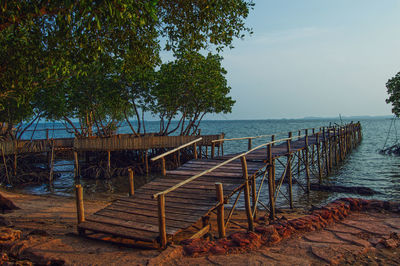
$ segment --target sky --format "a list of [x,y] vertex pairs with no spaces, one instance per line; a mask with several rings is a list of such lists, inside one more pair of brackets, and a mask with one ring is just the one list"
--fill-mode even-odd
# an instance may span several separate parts
[[387,96],[385,83],[400,70],[400,0],[274,0],[255,0],[255,6],[247,20],[247,25],[253,28],[254,33],[243,40],[235,40],[233,49],[227,49],[221,54],[224,58],[223,65],[228,72],[226,77],[231,88],[231,96],[237,101],[231,114],[209,115],[207,119],[262,119],[320,117],[354,116],[365,115],[375,116],[391,115],[391,106],[385,103]]

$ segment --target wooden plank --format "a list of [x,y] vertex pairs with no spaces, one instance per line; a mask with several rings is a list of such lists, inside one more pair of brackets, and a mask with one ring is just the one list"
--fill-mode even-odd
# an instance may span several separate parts
[[[210,198],[211,199],[206,200],[196,199],[198,198],[194,198],[192,199],[188,199],[184,200],[186,204],[198,205],[203,206],[209,206],[215,203],[215,200]],[[166,201],[171,202],[182,202],[182,198],[170,197],[169,198],[167,193],[166,200]],[[140,194],[142,195],[138,195],[134,198],[141,199],[149,200],[147,199],[149,199],[148,195],[146,195]]]
[[[121,215],[129,215],[138,216],[138,220],[142,215],[146,220],[148,217],[156,219],[157,217],[157,209],[148,210],[150,209],[144,209],[128,207],[125,205],[114,204],[100,211],[101,213],[106,212],[110,212],[121,213]],[[169,221],[173,227],[176,222],[190,222],[195,223],[199,219],[196,217],[201,217],[204,213],[203,211],[199,212],[190,212],[194,215],[189,215],[186,213],[178,213],[170,210],[166,211],[167,219],[167,225]]]
[[[209,210],[211,206],[210,207],[206,206],[192,206],[187,204],[183,201],[178,203],[176,202],[168,202],[166,199],[166,208],[173,208],[185,210],[185,211],[190,212],[190,210],[195,210],[193,211],[200,210],[205,211]],[[136,204],[140,204],[157,205],[157,201],[150,199],[151,200],[140,199],[122,198],[112,204],[121,204],[121,201],[128,202]]]
[[115,217],[111,218],[106,216],[95,214],[88,216],[87,221],[89,221],[96,222],[105,224],[114,225],[115,225],[132,229],[135,229],[140,230],[146,232],[158,232],[158,226],[152,225],[153,224],[142,223],[138,221],[125,220]]
[[86,221],[78,225],[78,228],[95,232],[110,234],[121,237],[126,238],[139,240],[147,242],[153,242],[158,238],[158,233],[147,232],[140,230],[132,229],[115,225],[111,225],[94,222],[90,221]]

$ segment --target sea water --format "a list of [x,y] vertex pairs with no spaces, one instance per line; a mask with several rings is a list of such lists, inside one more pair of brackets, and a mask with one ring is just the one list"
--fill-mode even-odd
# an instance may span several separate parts
[[[400,200],[400,157],[379,154],[385,143],[388,145],[397,143],[397,131],[390,118],[365,118],[353,121],[361,121],[363,138],[361,144],[348,155],[343,163],[333,171],[323,183],[347,186],[360,186],[369,187],[378,193],[373,196],[363,198],[375,198],[385,200]],[[201,134],[214,134],[225,133],[225,138],[231,138],[264,135],[280,133],[277,138],[287,137],[287,132],[292,131],[294,135],[298,134],[298,130],[308,128],[319,128],[323,126],[347,124],[352,120],[326,119],[280,119],[278,120],[225,120],[203,121],[201,125]],[[19,192],[35,194],[52,194],[66,196],[71,196],[74,192],[73,166],[70,161],[57,161],[55,165],[60,176],[56,178],[52,184],[30,185],[10,188]],[[111,199],[127,194],[128,182],[128,177],[117,177],[110,179],[81,179],[79,183],[83,185],[86,197],[93,198]],[[301,187],[294,185],[294,202],[296,206],[309,206],[313,204],[323,204],[337,198],[350,196],[361,197],[360,195],[313,191],[309,194],[305,193]],[[36,129],[49,128],[49,137],[73,137],[73,132],[68,133],[62,130],[51,130],[65,127],[60,123],[39,123]],[[224,142],[224,154],[237,153],[247,151],[248,140]],[[29,131],[24,134],[24,139],[30,139],[45,138],[45,131],[39,131],[33,132]],[[160,125],[155,121],[148,121],[146,125],[147,132],[156,132]],[[153,174],[147,177],[135,177],[137,187],[159,175]],[[268,188],[265,184],[260,194],[260,200],[268,202]],[[253,147],[260,144],[270,141],[270,137],[253,140]],[[280,197],[277,205],[287,205],[286,197]],[[129,132],[129,128],[125,125],[119,129],[120,134]],[[282,193],[285,193],[286,185],[282,184]],[[240,199],[239,206],[243,205]]]

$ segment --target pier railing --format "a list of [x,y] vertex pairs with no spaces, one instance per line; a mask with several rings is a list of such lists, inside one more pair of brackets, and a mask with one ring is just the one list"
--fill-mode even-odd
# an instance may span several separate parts
[[[267,154],[268,160],[272,159],[272,154],[270,154],[271,146],[277,143],[286,141],[288,144],[288,150],[290,153],[290,142],[294,139],[299,139],[303,137],[308,137],[305,135],[301,135],[272,141],[260,145],[240,154],[222,162],[219,164],[211,168],[189,178],[163,191],[153,194],[152,197],[153,199],[157,199],[158,203],[159,230],[160,236],[160,243],[162,247],[165,247],[167,240],[166,230],[165,211],[165,196],[169,193],[197,179],[229,163],[238,159],[241,159],[242,170],[244,181],[244,189],[246,212],[247,217],[249,225],[249,230],[254,231],[253,213],[251,209],[250,202],[250,189],[249,178],[248,174],[247,167],[246,155],[259,149],[266,147],[269,152]],[[220,213],[218,216],[218,221],[220,234],[225,231],[225,225],[223,215]],[[221,193],[223,197],[222,186],[216,184],[217,190],[217,197],[219,200],[219,204],[223,204],[223,200],[221,200]],[[255,185],[255,181],[251,183]]]
[[193,146],[193,149],[194,159],[197,159],[198,155],[197,154],[197,143],[201,141],[203,138],[201,137],[199,138],[194,140],[180,146],[164,153],[155,157],[151,158],[151,162],[152,160],[153,162],[158,160],[161,159],[162,165],[161,167],[162,171],[162,175],[165,176],[166,174],[166,164],[165,157],[176,152],[178,152],[182,149],[191,146]]
[[[274,219],[275,215],[275,205],[278,194],[284,178],[289,175],[289,195],[290,207],[293,208],[292,184],[291,168],[292,152],[298,152],[298,148],[291,150],[291,141],[304,138],[304,148],[306,152],[305,160],[307,181],[307,191],[310,192],[310,172],[308,159],[309,131],[312,130],[312,136],[317,146],[318,160],[319,178],[321,178],[320,148],[320,142],[323,143],[326,159],[326,169],[331,168],[333,152],[331,139],[336,137],[335,142],[339,147],[341,154],[345,153],[356,145],[356,142],[361,140],[361,128],[360,123],[336,127],[321,127],[317,133],[315,129],[316,128],[298,130],[298,135],[293,136],[292,132],[288,132],[288,137],[276,140],[274,138],[276,134],[270,135],[263,135],[252,137],[225,139],[221,139],[212,141],[213,144],[218,142],[249,139],[249,146],[247,151],[226,160],[207,170],[193,176],[169,188],[157,193],[153,194],[152,198],[158,200],[158,210],[159,230],[160,246],[165,247],[167,243],[165,208],[165,198],[167,194],[195,180],[212,172],[221,167],[239,159],[241,160],[241,165],[244,182],[241,187],[244,191],[245,209],[248,222],[248,230],[254,231],[254,218],[261,189],[262,184],[267,173],[268,175],[269,206],[270,218]],[[262,148],[266,148],[265,160],[266,166],[265,172],[258,193],[256,189],[255,174],[250,179],[248,173],[246,156]],[[287,163],[277,189],[275,182],[275,164],[272,152],[273,146],[276,144],[286,142],[286,152],[280,156],[287,156]],[[221,238],[225,235],[225,227],[231,217],[232,213],[237,201],[237,198],[225,224],[224,212],[223,211],[224,197],[221,183],[216,183],[217,203],[216,201],[218,230]],[[252,148],[250,140],[271,136],[272,140]],[[253,206],[251,208],[250,184],[251,180],[251,186]],[[335,147],[335,157],[339,152]],[[304,130],[305,134],[300,134]],[[299,157],[299,166],[300,164],[300,155]]]

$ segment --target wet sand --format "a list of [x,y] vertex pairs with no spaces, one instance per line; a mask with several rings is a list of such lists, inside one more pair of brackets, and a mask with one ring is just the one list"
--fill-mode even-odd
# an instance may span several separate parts
[[[137,248],[127,245],[122,245],[80,237],[76,231],[76,211],[74,198],[26,195],[1,191],[2,195],[13,201],[21,209],[2,215],[12,224],[11,229],[22,230],[22,237],[12,245],[2,242],[3,252],[7,249],[9,257],[16,257],[20,260],[25,259],[38,263],[46,263],[50,262],[71,265],[176,265],[261,265],[265,264],[278,265],[322,265],[331,264],[364,265],[397,265],[400,260],[400,247],[388,248],[378,242],[389,238],[392,233],[400,234],[400,214],[386,211],[354,212],[340,222],[316,231],[294,235],[274,246],[262,246],[257,249],[238,254],[216,255],[207,255],[194,257],[185,255],[181,246],[176,245],[169,247],[164,251]],[[98,200],[85,200],[85,211],[88,215],[106,206],[109,202]],[[299,210],[296,213],[279,213],[289,219],[303,215],[305,211]],[[245,217],[241,211],[234,217],[240,224],[245,225]],[[239,226],[232,226],[226,234],[242,230]]]

